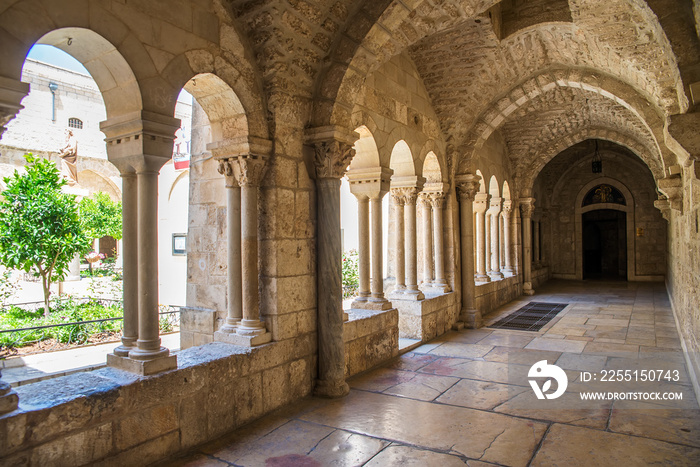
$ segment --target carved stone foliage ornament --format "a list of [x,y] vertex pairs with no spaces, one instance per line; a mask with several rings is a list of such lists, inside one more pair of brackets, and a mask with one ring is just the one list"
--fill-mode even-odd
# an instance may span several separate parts
[[534,201],[534,199],[530,198],[526,198],[526,199],[521,201],[520,207],[522,214],[524,218],[531,218],[535,210]]
[[391,194],[394,200],[396,205],[415,205],[417,201],[418,195],[418,189],[414,187],[403,187],[399,188],[391,188]]
[[478,192],[479,186],[478,179],[473,181],[469,181],[463,182],[457,184],[458,192],[462,201],[473,201],[477,192]]
[[334,140],[328,141],[315,142],[314,147],[315,153],[314,162],[317,178],[331,178],[340,179],[345,173],[355,154],[355,150],[352,145],[339,141]]
[[431,206],[437,208],[442,208],[445,198],[445,193],[443,192],[434,192],[429,194],[429,201]]
[[259,186],[264,176],[267,165],[265,157],[253,155],[242,155],[240,156],[219,159],[218,172],[226,177],[227,186]]

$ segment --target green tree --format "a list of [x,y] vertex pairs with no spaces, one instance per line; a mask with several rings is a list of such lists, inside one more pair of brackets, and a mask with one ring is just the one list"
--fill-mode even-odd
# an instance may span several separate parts
[[64,279],[74,255],[84,253],[89,248],[89,240],[81,228],[75,196],[62,192],[61,188],[65,183],[53,162],[47,160],[34,158],[31,154],[26,154],[26,174],[21,174],[15,170],[14,176],[4,178],[7,188],[2,194],[4,198],[0,203],[0,264],[9,268],[20,269],[41,277],[44,295],[44,312],[48,317],[50,288],[52,281]]
[[90,239],[97,239],[106,236],[110,236],[118,240],[122,238],[122,206],[121,202],[113,202],[107,193],[101,192],[97,192],[90,198],[83,198],[80,202],[80,222],[83,230]]

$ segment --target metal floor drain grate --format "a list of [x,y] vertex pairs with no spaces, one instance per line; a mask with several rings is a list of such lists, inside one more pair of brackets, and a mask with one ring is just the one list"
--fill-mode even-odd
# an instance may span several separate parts
[[538,331],[569,304],[537,302],[531,302],[493,324],[488,328],[532,331]]

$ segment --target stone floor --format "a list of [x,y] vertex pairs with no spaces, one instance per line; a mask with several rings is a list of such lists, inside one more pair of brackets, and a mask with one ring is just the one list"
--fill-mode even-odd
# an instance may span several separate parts
[[[700,411],[688,378],[672,312],[663,284],[647,284],[552,281],[531,296],[512,303],[487,316],[487,324],[533,300],[570,304],[539,333],[488,329],[453,331],[349,382],[353,390],[348,397],[338,400],[309,399],[275,413],[164,465],[195,466],[304,466],[387,465],[448,466],[454,465],[573,466],[700,465]],[[568,379],[567,391],[559,398],[538,400],[527,379],[531,366],[542,359],[563,369]],[[587,391],[633,393],[682,393],[682,400],[662,401],[609,400],[583,401],[580,394]],[[661,370],[662,382],[633,381],[640,379],[651,370]],[[600,381],[613,370],[621,370],[622,381]],[[543,380],[532,377],[547,395],[553,392]],[[591,372],[591,382],[584,382],[583,371]],[[663,378],[671,371],[671,383]],[[627,369],[632,381],[625,382]]]

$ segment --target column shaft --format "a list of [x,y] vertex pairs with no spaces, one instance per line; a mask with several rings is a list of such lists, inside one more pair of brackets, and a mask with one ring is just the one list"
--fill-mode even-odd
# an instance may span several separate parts
[[431,212],[431,208],[429,199],[421,199],[422,215],[423,247],[423,285],[427,287],[431,286],[434,278],[433,271],[433,238]]
[[540,221],[533,221],[534,232],[533,239],[534,252],[533,253],[533,262],[535,266],[539,266],[540,260]]
[[158,285],[158,259],[157,238],[158,216],[157,212],[158,196],[158,172],[137,172],[138,202],[138,313],[139,314],[137,347],[129,352],[129,357],[136,360],[150,360],[169,355],[169,349],[160,346],[159,329]]
[[358,197],[358,230],[359,252],[359,292],[356,301],[366,301],[370,295],[370,245],[369,200],[365,195]]
[[504,272],[513,275],[514,271],[512,264],[512,240],[510,220],[511,216],[511,208],[509,207],[503,210],[503,212],[504,252]]
[[534,198],[526,198],[522,200],[521,208],[522,212],[523,251],[523,293],[526,295],[533,295],[534,291],[532,285],[531,273],[532,269],[532,246],[531,223],[531,218],[534,208]]
[[499,253],[500,249],[499,230],[499,211],[492,211],[490,216],[491,220],[490,224],[491,228],[491,270],[490,274],[493,279],[499,279],[504,277],[500,270],[500,258]]
[[123,357],[127,357],[136,344],[138,337],[138,255],[138,187],[135,173],[122,173],[122,247],[120,253],[122,257],[123,281],[123,331],[122,344],[114,349],[114,354]]
[[[460,210],[460,234],[461,256],[461,303],[460,319],[467,327],[474,328],[480,327],[482,323],[481,315],[475,306],[474,241],[474,198],[479,186],[479,177],[471,174],[460,176],[456,179],[459,192]],[[478,213],[476,219],[480,218]]]
[[404,211],[404,205],[403,201],[394,197],[395,203],[394,207],[395,211],[395,274],[396,276],[395,291],[402,292],[406,288],[405,265],[405,244]]
[[372,246],[372,268],[371,297],[370,301],[375,302],[381,302],[388,303],[384,295],[383,284],[383,257],[382,212],[382,200],[383,194],[371,199],[371,224]]
[[[437,196],[432,199],[432,208],[434,248],[435,270],[435,275],[434,286],[444,292],[449,292],[450,288],[445,277],[444,257],[443,234],[443,217],[442,210],[443,194],[438,198]],[[472,283],[473,281],[473,260],[472,262]],[[473,258],[473,249],[472,256]]]
[[416,223],[416,194],[408,198],[404,208],[405,226],[405,238],[406,242],[405,247],[406,275],[406,289],[405,293],[410,296],[415,296],[419,299],[424,298],[422,293],[419,291],[417,283],[417,246]]
[[258,201],[257,186],[249,183],[242,183],[241,188],[241,270],[242,280],[244,284],[242,298],[242,319],[237,331],[238,335],[251,336],[265,333],[264,324],[260,321],[259,306],[258,275],[258,245],[257,232],[258,220],[257,209]]
[[484,241],[484,252],[485,270],[486,274],[490,277],[492,271],[491,248],[491,236],[492,238],[491,229],[491,216],[487,211],[484,215],[484,234],[485,236]]
[[477,257],[477,267],[476,280],[482,282],[489,282],[490,278],[486,273],[486,243],[485,210],[485,200],[477,202],[478,206],[476,214],[476,235]]
[[241,188],[231,181],[227,179],[226,187],[227,195],[227,269],[228,273],[227,280],[228,301],[227,306],[227,316],[226,323],[222,326],[221,331],[230,333],[235,331],[242,318],[242,270],[241,249],[242,245],[241,240]]

